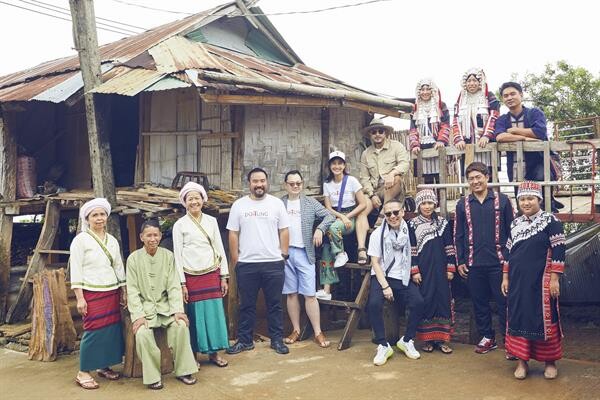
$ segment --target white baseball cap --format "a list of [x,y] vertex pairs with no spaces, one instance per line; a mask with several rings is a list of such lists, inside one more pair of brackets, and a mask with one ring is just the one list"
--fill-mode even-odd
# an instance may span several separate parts
[[329,154],[329,161],[330,161],[334,158],[339,158],[345,161],[345,157],[346,157],[344,153],[340,151],[334,151]]

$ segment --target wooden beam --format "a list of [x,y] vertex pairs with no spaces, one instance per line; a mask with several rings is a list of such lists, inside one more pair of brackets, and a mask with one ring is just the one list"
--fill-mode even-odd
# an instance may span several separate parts
[[[440,184],[447,184],[447,167],[446,148],[442,147],[438,149],[439,155],[439,174]],[[440,211],[442,216],[447,217],[447,189],[442,187],[439,191],[439,197]]]
[[[7,119],[8,113],[4,112],[0,114],[0,193],[5,201],[16,201],[16,166],[17,152],[16,139],[9,127]],[[13,217],[9,214],[7,209],[0,209],[0,324],[2,324],[6,316],[10,279],[11,257],[11,251],[13,228]]]
[[516,176],[513,178],[517,180],[516,181],[522,182],[524,178],[525,165],[524,164],[524,152],[523,141],[519,141],[518,143],[517,141],[516,161],[517,169]]
[[[543,161],[544,175],[544,180],[548,181],[552,180],[551,176],[550,167],[550,142],[544,142],[544,157]],[[551,202],[551,198],[552,188],[548,186],[543,187],[544,195],[544,208],[546,212],[552,212]]]
[[[109,103],[107,97],[100,103],[99,98],[90,92],[102,83],[101,64],[98,48],[93,0],[69,0],[70,7],[73,24],[73,34],[75,48],[78,52],[80,67],[84,84],[84,96],[92,177],[95,197],[105,197],[114,208],[117,204],[116,200],[112,159],[110,148],[110,137],[108,129],[109,123],[107,116],[109,108]],[[112,215],[109,220],[108,229],[120,242],[120,227],[118,215]]]
[[320,182],[324,182],[326,177],[328,173],[328,164],[330,149],[331,141],[330,118],[330,110],[327,108],[321,110],[321,161],[320,178]]
[[200,139],[228,139],[237,138],[240,136],[238,132],[213,132],[210,130],[187,130],[183,131],[149,131],[141,132],[141,136],[152,136],[187,135],[196,136]]
[[232,107],[232,130],[239,133],[238,137],[233,139],[232,148],[233,157],[232,164],[232,189],[237,190],[243,190],[243,172],[244,146],[245,118],[245,106],[238,105]]

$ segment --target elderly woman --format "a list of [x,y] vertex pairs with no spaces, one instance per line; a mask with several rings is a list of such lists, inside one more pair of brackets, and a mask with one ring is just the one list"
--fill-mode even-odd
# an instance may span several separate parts
[[[485,148],[488,142],[494,140],[494,134],[495,122],[499,115],[500,103],[493,93],[489,91],[485,74],[483,70],[478,68],[472,68],[465,72],[461,80],[461,90],[455,106],[453,125],[454,145],[459,149],[464,150],[467,144],[477,144],[480,148]],[[491,168],[491,153],[475,153],[475,161],[479,161]]]
[[[321,330],[319,304],[316,297],[315,248],[322,244],[324,234],[335,220],[334,216],[322,205],[315,199],[302,194],[303,179],[299,170],[292,170],[285,174],[285,189],[287,194],[281,198],[286,207],[290,221],[289,232],[290,236],[289,247],[289,256],[285,264],[285,277],[283,291],[287,298],[287,311],[293,327],[292,333],[283,341],[287,344],[294,344],[300,337],[300,305],[298,295],[301,294],[304,298],[306,313],[311,323],[314,334],[314,341],[322,348],[329,347],[330,343],[325,337]],[[313,234],[313,228],[316,220],[321,220],[319,224]]]
[[188,212],[173,225],[173,246],[176,266],[180,276],[184,300],[190,322],[191,343],[193,352],[207,354],[210,362],[220,367],[226,367],[229,363],[218,355],[217,351],[229,348],[227,328],[222,298],[228,294],[228,265],[217,221],[215,218],[202,212],[203,205],[207,200],[207,194],[204,187],[194,182],[189,182],[180,190],[179,197]]
[[416,194],[416,207],[419,214],[408,222],[412,254],[411,273],[413,282],[418,285],[425,303],[423,318],[417,328],[416,338],[424,342],[422,350],[426,352],[432,352],[436,348],[446,355],[452,353],[452,349],[449,345],[453,328],[452,296],[450,288],[450,282],[453,278],[456,270],[456,262],[451,226],[445,218],[436,214],[437,198],[434,191],[430,189],[423,189]]
[[112,380],[118,380],[120,375],[109,367],[121,363],[124,349],[120,309],[119,305],[126,305],[125,274],[118,241],[106,231],[107,221],[112,208],[105,198],[96,198],[84,204],[80,210],[80,216],[82,231],[73,240],[70,247],[70,272],[71,286],[77,298],[77,310],[82,316],[84,330],[80,345],[80,369],[76,378],[76,383],[85,389],[97,389],[99,385],[89,372],[95,369],[99,376]]
[[[450,130],[450,123],[449,112],[446,105],[441,99],[441,94],[435,83],[430,79],[422,79],[417,84],[415,94],[416,98],[411,120],[411,124],[409,134],[409,143],[410,151],[414,154],[418,154],[422,149],[433,148],[437,149],[448,145]],[[437,158],[428,158],[423,160],[423,174],[425,183],[432,183],[439,178],[440,160]],[[416,177],[417,170],[415,166],[414,172]]]
[[511,237],[507,245],[510,251],[508,260],[503,269],[502,291],[507,298],[507,324],[506,349],[518,358],[518,364],[514,372],[515,379],[525,379],[528,372],[528,362],[531,358],[545,363],[544,378],[553,379],[557,377],[558,372],[555,362],[563,356],[561,342],[562,334],[559,317],[558,302],[560,291],[559,276],[563,273],[566,248],[562,223],[551,214],[541,210],[542,189],[540,183],[525,181],[519,187],[517,197],[522,214],[511,223]]

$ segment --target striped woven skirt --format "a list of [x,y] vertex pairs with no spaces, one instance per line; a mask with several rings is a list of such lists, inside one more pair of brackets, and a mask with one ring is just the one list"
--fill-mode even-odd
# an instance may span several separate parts
[[189,301],[185,308],[190,321],[190,336],[192,348],[194,352],[206,353],[210,354],[229,347],[227,327],[221,291],[220,276],[220,269],[203,275],[195,275],[185,274],[186,281],[189,297]]
[[508,333],[505,340],[505,346],[507,351],[520,359],[524,361],[528,361],[532,359],[542,362],[549,362],[558,360],[562,358],[562,350],[561,335],[558,323],[553,323],[549,328],[550,331],[546,340],[534,340],[512,335]]
[[87,314],[83,319],[83,333],[80,345],[80,371],[89,371],[108,367],[121,363],[124,352],[124,345],[119,301],[120,297],[120,289],[115,289],[110,291],[102,292],[83,290],[83,294],[87,304]]

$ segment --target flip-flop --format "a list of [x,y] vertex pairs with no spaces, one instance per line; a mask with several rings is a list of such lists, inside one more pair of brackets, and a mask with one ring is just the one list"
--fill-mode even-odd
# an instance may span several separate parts
[[106,379],[111,380],[117,380],[120,378],[120,374],[117,372],[109,368],[105,368],[107,369],[99,369],[96,371],[98,375]]
[[453,349],[448,345],[444,343],[445,344],[440,344],[436,347],[444,354],[451,354],[453,351]]
[[91,377],[87,379],[82,379],[78,377],[76,377],[75,381],[78,385],[84,389],[89,390],[99,389],[99,384]]
[[182,382],[187,385],[194,385],[197,381],[197,379],[191,375],[185,375],[183,376],[177,376],[176,379]]
[[433,344],[429,343],[426,343],[422,345],[421,350],[427,353],[429,353],[433,352],[435,348]]
[[163,385],[161,381],[159,381],[152,384],[148,385],[147,384],[148,389],[155,390],[159,390],[163,388]]
[[213,358],[209,358],[209,362],[221,368],[229,366],[228,365],[228,361],[219,357],[214,359]]

